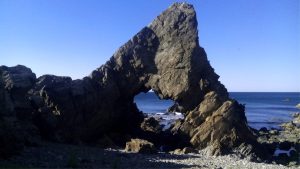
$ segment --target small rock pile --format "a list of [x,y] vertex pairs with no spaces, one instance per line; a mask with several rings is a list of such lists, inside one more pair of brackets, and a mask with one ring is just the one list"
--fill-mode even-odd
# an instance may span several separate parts
[[273,154],[272,159],[273,160],[277,163],[290,166],[299,166],[300,164],[300,127],[299,125],[300,113],[296,113],[292,116],[295,118],[291,121],[286,123],[281,124],[282,129],[281,130],[275,129],[268,130],[265,128],[260,129],[257,133],[259,135],[258,140],[260,143],[264,144],[269,147],[269,154]]

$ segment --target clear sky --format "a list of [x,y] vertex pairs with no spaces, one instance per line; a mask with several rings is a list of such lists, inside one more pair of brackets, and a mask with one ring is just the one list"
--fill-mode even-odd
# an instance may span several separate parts
[[[81,78],[87,75],[93,70],[106,62],[116,50],[142,28],[147,25],[158,15],[175,1],[170,0],[66,0],[0,0],[0,65],[13,66],[19,64],[28,66],[39,76],[43,74],[50,74],[70,76],[74,79]],[[226,86],[229,91],[300,91],[300,0],[189,0],[188,2],[193,4],[197,13],[200,45],[205,48],[210,62],[220,76],[220,81]]]

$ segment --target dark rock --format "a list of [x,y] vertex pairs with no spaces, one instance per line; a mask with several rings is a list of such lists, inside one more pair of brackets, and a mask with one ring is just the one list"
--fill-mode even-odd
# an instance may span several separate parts
[[282,154],[278,156],[273,156],[269,159],[277,162],[277,163],[286,165],[291,166],[300,164],[296,162],[299,161],[299,155],[298,153],[300,149],[299,148],[299,135],[300,131],[299,127],[297,127],[294,122],[294,118],[293,121],[289,122],[281,124],[282,128],[281,130],[275,129],[270,130],[268,133],[259,134],[258,141],[263,145],[268,148],[268,153],[266,154],[270,154],[273,155],[276,151],[274,150],[282,150],[287,152]]
[[290,157],[292,158],[296,158],[296,160],[298,156],[299,156],[296,150],[290,150]]
[[18,65],[19,66],[12,67],[0,66],[0,157],[8,158],[11,155],[18,153],[25,145],[32,145],[37,144],[38,140],[38,132],[36,127],[32,123],[32,118],[31,113],[33,109],[32,108],[27,93],[29,89],[33,87],[36,79],[35,74],[28,68],[24,66]]
[[127,152],[142,153],[149,154],[156,153],[157,151],[153,143],[150,142],[146,140],[138,139],[131,139],[131,141],[126,143],[126,146],[125,151]]
[[290,149],[292,145],[291,144],[290,142],[286,141],[282,142],[280,142],[279,145],[279,149],[283,150],[287,150],[286,151]]
[[158,133],[162,132],[162,126],[160,125],[158,120],[157,120],[153,117],[147,117],[149,118],[145,118],[143,122],[141,123],[141,127],[144,131],[155,132],[153,133]]
[[[300,117],[300,113],[294,113],[292,116],[294,117],[292,118],[296,118]],[[299,105],[300,107],[300,102]]]
[[285,165],[289,163],[289,156],[285,153],[282,153],[278,154],[278,155],[277,159],[278,157],[277,162],[280,164],[284,164]]
[[167,112],[182,112],[183,108],[179,106],[181,105],[177,104],[179,103],[175,103],[175,104],[168,108]]
[[261,132],[266,132],[264,133],[268,132],[268,129],[266,127],[263,127],[258,130]]
[[112,140],[109,136],[105,135],[104,136],[99,139],[98,138],[97,145],[100,147],[104,147],[102,148],[109,147],[117,147],[113,140]]

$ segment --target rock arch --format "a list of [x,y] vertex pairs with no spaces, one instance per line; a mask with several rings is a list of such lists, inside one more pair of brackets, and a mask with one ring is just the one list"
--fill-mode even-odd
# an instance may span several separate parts
[[[218,81],[219,77],[209,63],[204,49],[200,47],[198,37],[196,14],[192,5],[184,3],[175,3],[160,15],[150,24],[144,28],[118,50],[107,63],[95,70],[88,76],[80,80],[73,80],[68,77],[61,77],[50,75],[45,75],[35,79],[35,75],[22,66],[18,66],[13,68],[1,67],[1,94],[11,96],[2,103],[14,105],[12,110],[23,112],[24,108],[12,100],[14,95],[13,89],[23,89],[29,92],[17,97],[27,104],[26,110],[31,112],[32,116],[28,123],[36,125],[43,137],[60,141],[74,142],[79,141],[94,141],[106,134],[117,133],[118,140],[122,143],[129,138],[131,134],[138,130],[143,118],[133,101],[135,95],[152,89],[160,98],[173,100],[178,103],[178,107],[185,115],[185,119],[175,125],[172,129],[172,133],[178,137],[187,138],[193,147],[201,149],[207,147],[211,147],[211,154],[219,154],[227,152],[245,143],[250,144],[256,144],[256,139],[248,127],[244,111],[244,107],[228,97],[228,93],[225,87]],[[21,74],[25,71],[34,77],[34,83],[27,86],[17,85],[27,82],[28,77]],[[1,116],[8,110],[1,109]],[[8,130],[14,131],[13,127]]]

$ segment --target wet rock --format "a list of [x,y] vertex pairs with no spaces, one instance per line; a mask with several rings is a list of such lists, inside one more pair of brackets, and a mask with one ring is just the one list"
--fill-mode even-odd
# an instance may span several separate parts
[[145,118],[143,122],[141,124],[141,128],[145,131],[147,131],[156,133],[160,133],[162,130],[162,126],[160,125],[158,120],[157,120],[153,117],[147,117],[149,118]]
[[[258,141],[266,146],[269,150],[268,152],[273,155],[271,159],[272,160],[276,161],[276,163],[291,166],[295,166],[299,165],[299,157],[300,147],[299,145],[300,141],[299,136],[300,131],[299,127],[295,125],[294,120],[293,121],[285,123],[282,124],[282,130],[277,130],[273,129],[268,132],[269,133],[259,134]],[[272,130],[276,131],[276,135],[271,132]],[[297,118],[297,115],[294,117]]]
[[150,142],[146,140],[138,139],[131,139],[131,141],[126,143],[125,152],[127,152],[142,153],[149,154],[156,153],[157,151],[153,143]]
[[292,145],[291,144],[290,142],[284,141],[285,142],[280,142],[279,145],[279,149],[283,150],[287,150],[286,151],[290,149]]

